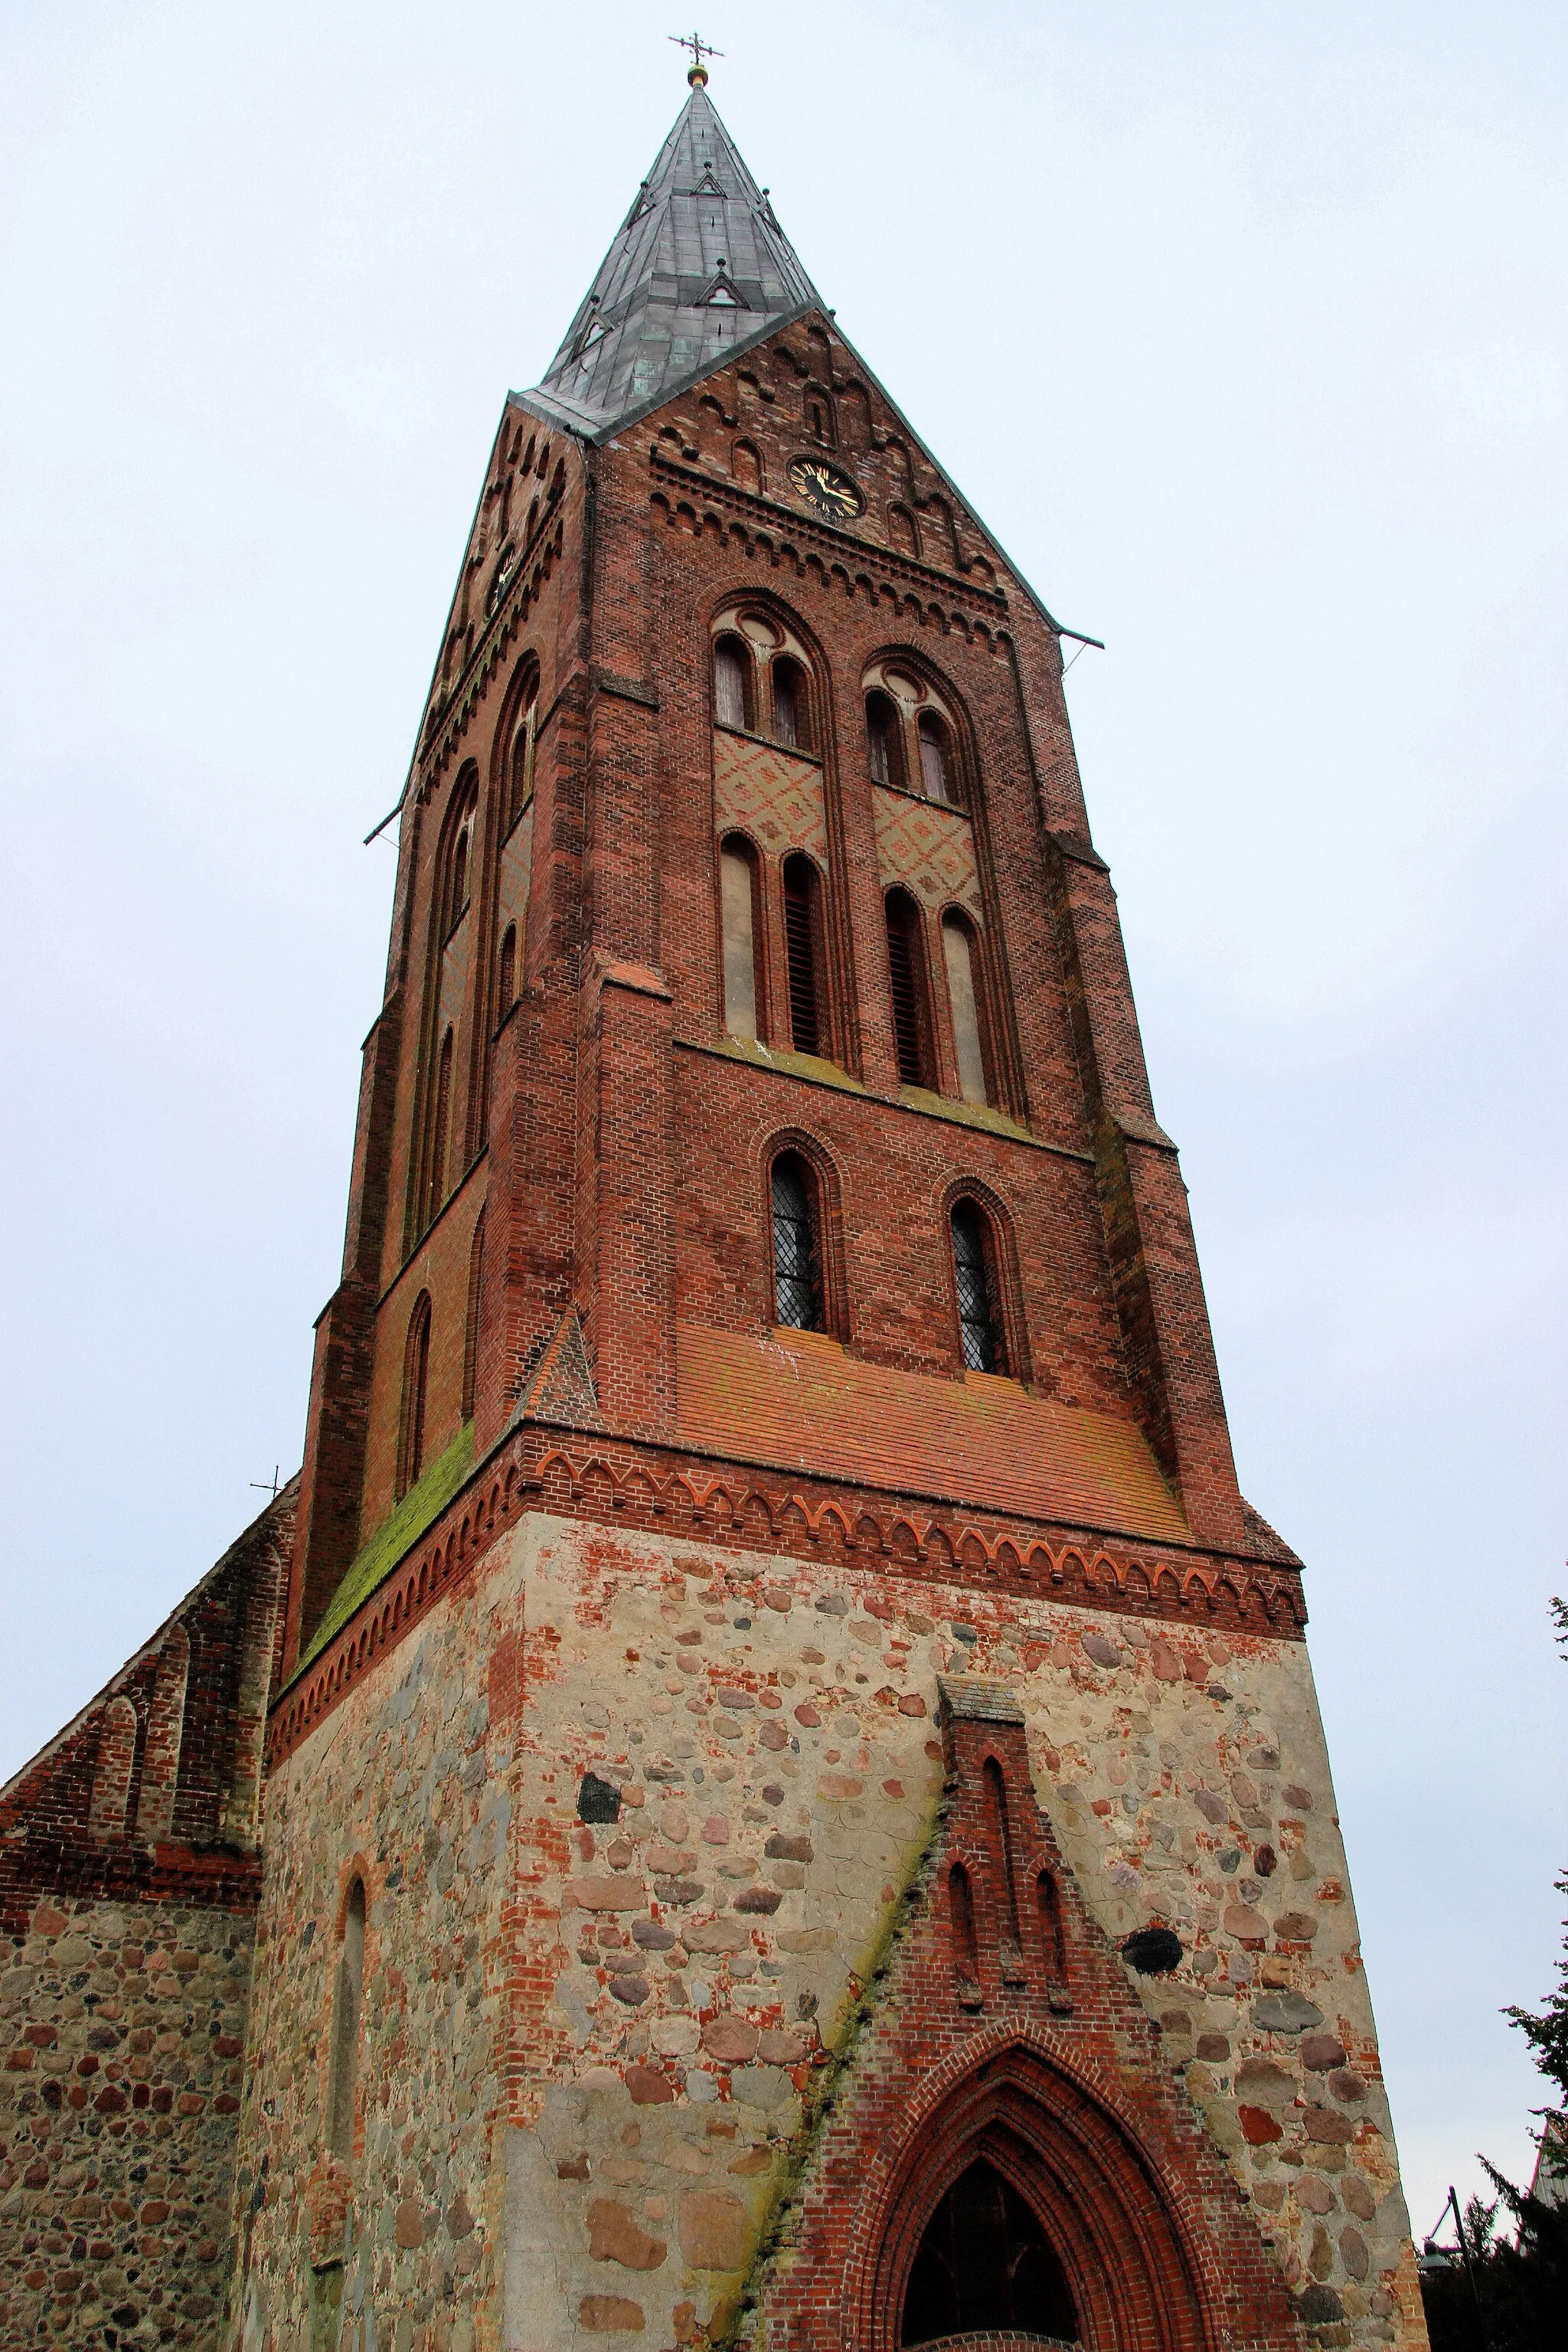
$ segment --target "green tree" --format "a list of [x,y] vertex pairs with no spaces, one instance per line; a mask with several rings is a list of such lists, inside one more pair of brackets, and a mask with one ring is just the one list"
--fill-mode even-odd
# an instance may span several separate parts
[[[1513,2185],[1484,2158],[1480,2159],[1498,2195],[1489,2203],[1474,2196],[1465,2209],[1465,2233],[1469,2253],[1468,2273],[1457,2259],[1448,2268],[1422,2273],[1423,2299],[1433,2352],[1562,2352],[1568,2340],[1568,2206],[1552,2207]],[[1527,2036],[1536,2065],[1556,2089],[1558,2105],[1568,2109],[1568,1945],[1558,1965],[1559,1983],[1539,2013],[1512,2005],[1502,2012]],[[1568,1663],[1568,1601],[1557,1597],[1551,1602],[1558,1643]],[[1505,2209],[1514,2229],[1511,2238],[1499,2231],[1500,2209]],[[1568,1895],[1568,1872],[1554,1882]]]

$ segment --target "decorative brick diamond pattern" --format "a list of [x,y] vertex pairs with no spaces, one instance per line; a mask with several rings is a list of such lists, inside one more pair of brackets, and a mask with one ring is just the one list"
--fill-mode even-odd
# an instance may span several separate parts
[[884,787],[873,792],[875,828],[879,872],[884,886],[900,882],[933,910],[957,900],[979,920],[983,911],[971,823],[964,814]]
[[821,767],[813,760],[727,730],[715,730],[714,742],[716,821],[721,833],[735,827],[752,835],[769,855],[779,856],[802,848],[826,862],[827,848]]

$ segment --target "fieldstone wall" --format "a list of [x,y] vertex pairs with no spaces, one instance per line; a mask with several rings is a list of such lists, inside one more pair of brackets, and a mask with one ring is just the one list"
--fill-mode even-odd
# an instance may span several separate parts
[[81,2347],[212,2344],[232,2259],[229,2236],[235,2134],[253,1935],[250,1916],[206,1908],[43,1898],[34,1907],[26,1932],[0,1950],[0,2342],[8,2347],[64,2343]]
[[[1153,1921],[1175,1928],[1185,1956],[1174,1975],[1131,1979],[1305,2322],[1331,2344],[1425,2343],[1396,2158],[1310,1671],[1300,1643],[1195,1634],[1041,1600],[671,1545],[538,1515],[525,1522],[335,1709],[272,1779],[266,1813],[266,1878],[237,2199],[255,2209],[236,2292],[249,2344],[300,2352],[340,2261],[345,2346],[575,2352],[621,2335],[681,2347],[734,2322],[773,2217],[797,2188],[813,2069],[843,2040],[931,1840],[942,1785],[936,1676],[977,1673],[1003,1680],[1023,1705],[1035,1790],[1089,1912],[1112,1942]],[[370,1890],[360,2135],[351,2177],[336,2181],[322,2155],[326,2053],[342,1891],[357,1865]]]

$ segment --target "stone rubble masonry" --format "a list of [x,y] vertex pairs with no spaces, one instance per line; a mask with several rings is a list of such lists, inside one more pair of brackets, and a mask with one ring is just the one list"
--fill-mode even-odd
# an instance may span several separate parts
[[230,2206],[259,1865],[258,1841],[265,1705],[276,1669],[295,1499],[292,1486],[269,1506],[112,1682],[0,1794],[0,2345],[213,2344],[231,2267]]
[[[620,2333],[662,2346],[702,2345],[741,2326],[760,2343],[879,2347],[887,2336],[844,2307],[847,2252],[870,2264],[897,2157],[980,2057],[999,2053],[1098,2101],[1152,2160],[1210,2305],[1237,2344],[1295,2345],[1303,2319],[1324,2345],[1422,2345],[1418,2293],[1334,1801],[1304,1646],[1297,1640],[1179,1629],[1054,1601],[677,1540],[529,1513],[281,1760],[267,1790],[263,1903],[236,2197],[254,2216],[230,2310],[247,2344],[305,2342],[314,2281],[336,2277],[355,2352],[412,2317],[411,2344],[577,2352]],[[995,1854],[973,1812],[980,1765],[955,1773],[939,1721],[940,1683],[1000,1688],[1021,1720],[1001,1730],[1029,1969],[1019,1989],[997,1967]],[[370,1895],[358,2133],[348,2195],[316,2236],[332,1990],[346,1885],[358,1869]],[[957,1841],[973,1866],[981,1925],[979,2007],[959,2004],[940,1883]],[[1062,1888],[1071,2014],[1056,2013],[1027,1895],[1047,1862]],[[1150,1923],[1173,1927],[1184,1948],[1174,1975],[1135,1978],[1113,1948]],[[585,1776],[620,1795],[614,1821],[580,1817]],[[846,2059],[826,2121],[814,2090],[837,2051]]]

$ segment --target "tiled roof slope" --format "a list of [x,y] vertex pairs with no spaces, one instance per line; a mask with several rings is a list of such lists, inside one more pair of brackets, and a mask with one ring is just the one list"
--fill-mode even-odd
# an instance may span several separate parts
[[603,437],[668,399],[740,348],[822,302],[702,87],[694,87],[611,247],[552,365],[527,401],[593,439]]
[[834,1341],[805,1333],[755,1337],[682,1324],[677,1333],[679,1433],[686,1442],[732,1458],[870,1483],[885,1488],[1158,1540],[1189,1541],[1187,1523],[1136,1423],[1032,1396],[1012,1381],[972,1375],[953,1381],[852,1359]]

